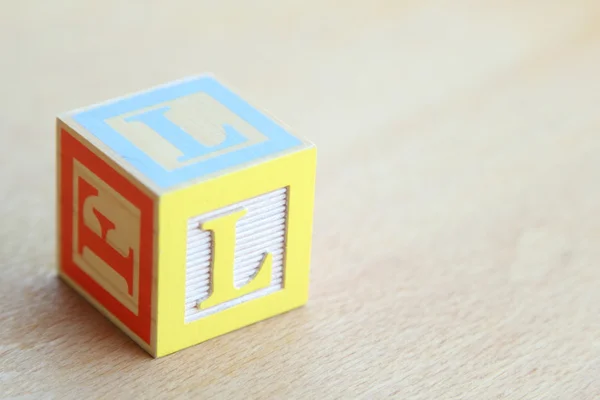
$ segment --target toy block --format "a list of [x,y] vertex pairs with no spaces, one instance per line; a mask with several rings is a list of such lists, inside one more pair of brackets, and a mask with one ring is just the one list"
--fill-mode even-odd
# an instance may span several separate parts
[[251,105],[209,74],[172,82],[57,116],[58,275],[68,284],[151,355],[161,357],[302,306],[307,302],[308,293],[317,150],[313,144],[297,136],[275,119]]

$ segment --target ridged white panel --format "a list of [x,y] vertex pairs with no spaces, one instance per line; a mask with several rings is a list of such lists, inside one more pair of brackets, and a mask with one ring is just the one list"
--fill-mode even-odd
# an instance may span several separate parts
[[[283,262],[285,243],[287,207],[287,189],[284,188],[202,215],[188,219],[187,229],[187,254],[186,277],[185,322],[188,323],[246,301],[278,291],[283,287]],[[234,283],[236,287],[242,287],[252,279],[258,270],[266,253],[271,253],[273,258],[271,286],[230,301],[201,311],[197,306],[200,302],[208,298],[210,290],[212,248],[212,232],[201,230],[200,226],[202,222],[229,214],[241,208],[246,209],[246,214],[238,220],[236,227],[236,243],[234,267]]]

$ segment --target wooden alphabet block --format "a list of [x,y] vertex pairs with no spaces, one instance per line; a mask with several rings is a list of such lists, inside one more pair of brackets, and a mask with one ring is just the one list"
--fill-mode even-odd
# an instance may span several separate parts
[[313,144],[294,135],[286,128],[245,101],[210,75],[202,75],[185,79],[67,113],[57,118],[58,265],[59,276],[154,357],[160,357],[301,306],[307,302],[317,150]]

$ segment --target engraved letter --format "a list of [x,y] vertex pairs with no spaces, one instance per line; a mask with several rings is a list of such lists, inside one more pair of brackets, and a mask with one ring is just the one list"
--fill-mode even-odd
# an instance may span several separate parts
[[179,162],[183,162],[245,142],[247,139],[234,128],[228,124],[223,126],[226,133],[226,137],[224,141],[215,146],[209,147],[205,146],[196,140],[176,124],[167,118],[164,114],[171,108],[166,106],[159,108],[144,112],[140,114],[125,118],[125,122],[142,122],[153,130],[163,138],[168,141],[179,150],[182,154],[178,159]]
[[123,255],[110,244],[107,240],[107,233],[115,228],[115,224],[96,209],[93,209],[93,213],[97,220],[101,228],[101,234],[100,236],[87,225],[84,220],[84,205],[88,199],[98,195],[98,190],[84,179],[79,176],[78,187],[79,185],[78,202],[78,230],[79,234],[78,247],[77,251],[82,255],[84,247],[86,247],[103,260],[109,266],[126,280],[129,295],[132,295],[133,291],[134,257],[133,249],[129,248],[127,254]]
[[236,235],[236,224],[239,219],[245,215],[246,211],[243,209],[227,215],[205,222],[201,226],[202,229],[212,231],[213,236],[211,293],[209,297],[200,304],[200,308],[205,309],[225,302],[269,286],[272,274],[272,253],[266,253],[262,261],[258,271],[252,281],[240,288],[236,288],[234,284],[234,262]]

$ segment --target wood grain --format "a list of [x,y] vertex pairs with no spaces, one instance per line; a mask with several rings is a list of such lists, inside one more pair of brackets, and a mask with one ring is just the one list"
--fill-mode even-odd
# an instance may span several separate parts
[[[83,2],[26,0],[3,3],[0,27],[0,166],[0,301],[0,393],[2,398],[107,398],[282,399],[390,398],[408,399],[600,399],[600,78],[600,4],[597,0],[458,1],[225,1],[125,2],[113,0]],[[60,112],[203,71],[213,71],[319,146],[319,158],[311,294],[306,307],[155,361],[55,277],[54,116]]]

